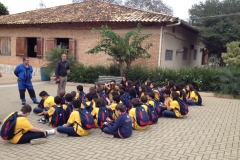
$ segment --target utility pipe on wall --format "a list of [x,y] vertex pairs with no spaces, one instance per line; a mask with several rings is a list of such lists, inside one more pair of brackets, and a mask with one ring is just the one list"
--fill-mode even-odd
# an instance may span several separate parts
[[158,63],[158,67],[161,67],[161,57],[162,53],[163,39],[163,27],[167,28],[165,27],[177,26],[181,24],[181,22],[179,19],[178,23],[166,25],[165,26],[161,26],[160,31],[160,35],[159,48]]

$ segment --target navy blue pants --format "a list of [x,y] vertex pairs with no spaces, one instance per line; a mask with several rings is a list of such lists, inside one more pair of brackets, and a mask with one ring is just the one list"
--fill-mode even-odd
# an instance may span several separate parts
[[20,94],[20,98],[22,102],[26,102],[25,95],[26,89],[27,89],[30,96],[33,102],[37,102],[37,101],[34,89],[33,88],[32,82],[30,81],[24,81],[18,80],[18,86]]

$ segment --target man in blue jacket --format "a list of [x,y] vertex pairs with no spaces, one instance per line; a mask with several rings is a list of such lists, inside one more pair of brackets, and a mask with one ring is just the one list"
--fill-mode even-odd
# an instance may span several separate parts
[[29,65],[29,59],[28,57],[24,57],[23,59],[23,63],[18,65],[15,69],[14,73],[18,78],[18,86],[20,94],[20,98],[22,101],[22,105],[24,105],[26,104],[25,93],[26,89],[27,89],[31,98],[33,102],[33,103],[37,104],[39,103],[36,98],[35,92],[33,88],[32,81],[31,83],[33,69],[31,65]]

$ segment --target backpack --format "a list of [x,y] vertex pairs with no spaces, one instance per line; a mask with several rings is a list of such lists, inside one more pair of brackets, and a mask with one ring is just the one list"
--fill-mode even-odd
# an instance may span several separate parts
[[87,130],[91,129],[96,127],[94,120],[94,119],[91,114],[87,109],[79,109],[80,118],[81,122],[82,125],[78,124],[79,125],[84,129]]
[[107,96],[104,92],[100,92],[99,94],[100,98],[104,99],[105,104],[108,104],[107,99],[106,101]]
[[158,101],[155,100],[154,103],[154,108],[159,119],[162,115],[162,110],[161,112],[162,108],[162,103]]
[[87,111],[91,113],[93,109],[93,102],[90,103],[90,105],[87,105],[86,101],[83,101],[82,103]]
[[38,108],[44,108],[44,100],[42,98],[38,105]]
[[147,113],[142,106],[137,106],[136,109],[136,121],[139,126],[146,126],[151,124],[151,122]]
[[53,106],[55,110],[52,116],[52,118],[50,124],[52,124],[52,128],[53,126],[54,128],[60,126],[61,126],[67,122],[67,116],[66,118],[67,114],[66,111],[63,109],[62,104],[60,107],[54,106]]
[[125,92],[124,95],[123,94],[120,98],[122,102],[126,108],[126,109],[127,114],[132,107],[131,103],[131,99],[132,99],[130,94],[127,92]]
[[1,138],[4,140],[10,140],[16,135],[22,131],[24,130],[21,130],[15,134],[14,134],[16,123],[17,118],[20,117],[22,117],[16,112],[14,113],[6,120],[2,126],[1,131]]
[[199,93],[198,95],[198,100],[197,104],[201,106],[202,104],[202,99]]
[[183,115],[187,115],[189,111],[187,103],[186,104],[183,100],[179,99],[178,98],[178,102],[180,106],[180,113]]
[[101,127],[102,126],[105,121],[106,123],[106,118],[109,117],[110,117],[109,110],[110,109],[108,109],[104,106],[105,107],[100,107],[98,113],[98,118],[97,122],[99,127]]
[[163,91],[161,90],[159,90],[160,100],[161,103],[164,103],[165,100]]
[[85,102],[84,101],[86,98],[86,94],[84,92],[80,92],[79,95],[79,99],[81,102]]
[[68,120],[73,110],[72,105],[72,103],[68,104],[65,105],[67,105],[66,112],[66,119]]
[[147,105],[148,109],[148,114],[151,124],[154,124],[158,122],[158,115],[155,109],[152,105]]
[[179,91],[182,93],[183,99],[184,102],[187,103],[186,94],[183,90]]

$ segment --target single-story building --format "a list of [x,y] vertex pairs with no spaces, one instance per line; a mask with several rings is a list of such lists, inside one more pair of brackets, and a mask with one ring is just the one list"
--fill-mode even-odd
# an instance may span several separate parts
[[108,55],[103,53],[95,55],[86,54],[87,51],[95,46],[101,40],[101,36],[92,32],[92,28],[100,29],[102,25],[107,25],[119,34],[123,34],[132,29],[136,28],[137,24],[141,22],[142,28],[142,34],[146,34],[150,33],[153,35],[144,42],[146,43],[153,42],[153,46],[149,51],[151,58],[147,59],[138,59],[133,63],[149,67],[164,67],[179,68],[185,66],[199,66],[203,64],[203,50],[204,46],[197,40],[198,31],[187,23],[174,16],[156,12],[146,11],[129,7],[98,1],[86,1],[83,2],[36,10],[15,14],[0,16],[0,72],[5,73],[12,73],[15,66],[22,62],[22,57],[26,56],[30,57],[30,63],[35,69],[34,75],[39,74],[39,69],[45,62],[43,57],[47,52],[56,47],[67,46],[67,51],[71,54],[75,55],[78,61],[86,65],[91,65],[100,64],[107,65],[112,62],[107,61]]

